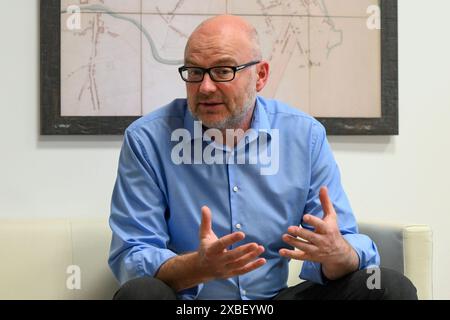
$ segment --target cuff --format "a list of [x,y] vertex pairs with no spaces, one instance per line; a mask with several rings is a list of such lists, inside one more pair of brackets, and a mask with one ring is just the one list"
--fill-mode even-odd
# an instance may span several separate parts
[[359,270],[365,269],[371,266],[379,266],[380,262],[379,254],[377,248],[375,244],[368,236],[361,234],[348,234],[343,236],[346,241],[351,245],[356,252],[359,258]]
[[203,288],[204,284],[200,284],[196,286],[191,288],[182,290],[177,293],[177,299],[184,300],[196,300],[200,292]]
[[327,282],[321,271],[321,264],[317,262],[305,261],[304,260],[300,276],[300,278],[306,280],[316,283],[324,285]]

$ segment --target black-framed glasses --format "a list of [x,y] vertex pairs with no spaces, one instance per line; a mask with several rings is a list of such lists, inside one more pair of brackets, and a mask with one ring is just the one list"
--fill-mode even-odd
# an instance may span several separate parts
[[260,61],[254,61],[238,66],[217,66],[209,68],[193,67],[189,67],[183,66],[178,69],[182,79],[186,82],[193,83],[198,83],[203,81],[205,73],[208,73],[211,79],[216,82],[228,82],[234,80],[236,72],[240,71],[246,68],[260,63]]

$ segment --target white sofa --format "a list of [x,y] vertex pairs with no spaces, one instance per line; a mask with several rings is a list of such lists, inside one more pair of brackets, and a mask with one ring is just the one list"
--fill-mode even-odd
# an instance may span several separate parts
[[[87,220],[34,220],[2,219],[0,223],[0,255],[2,259],[0,266],[0,299],[111,299],[118,286],[107,264],[111,233],[107,221],[95,219]],[[369,235],[377,244],[381,253],[382,265],[401,271],[412,280],[418,290],[419,299],[432,299],[432,234],[430,228],[424,225],[391,225],[368,223],[360,224],[361,232]],[[299,282],[298,276],[301,264],[293,260],[290,265],[289,286]]]

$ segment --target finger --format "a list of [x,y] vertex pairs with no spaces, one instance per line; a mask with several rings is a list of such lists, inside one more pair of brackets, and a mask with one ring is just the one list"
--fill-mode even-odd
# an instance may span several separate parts
[[293,237],[287,234],[286,234],[282,236],[282,240],[293,247],[298,249],[310,255],[314,255],[319,250],[318,247],[312,244],[299,239]]
[[229,277],[242,275],[250,272],[262,266],[266,263],[266,259],[262,258],[261,258],[249,263],[243,267],[236,270],[230,275],[231,276]]
[[199,231],[199,235],[200,239],[206,238],[212,231],[212,220],[211,216],[212,216],[210,209],[206,206],[201,207],[201,212],[202,218],[201,223]]
[[305,214],[303,217],[303,221],[307,224],[313,227],[317,230],[323,230],[325,227],[326,229],[326,224],[321,218],[314,216],[310,214]]
[[331,200],[328,195],[328,191],[327,187],[324,186],[320,188],[319,196],[323,210],[324,214],[324,218],[327,216],[335,214],[335,211],[332,203]]
[[290,259],[300,260],[304,261],[307,260],[311,260],[308,254],[300,250],[294,250],[284,249],[280,249],[279,252],[279,254],[283,257]]
[[242,268],[264,252],[264,247],[262,246],[258,246],[258,248],[249,252],[233,262],[226,265],[226,267],[233,270],[234,269],[238,269]]
[[256,250],[258,250],[259,245],[255,243],[251,243],[249,244],[243,245],[236,248],[228,251],[224,254],[223,261],[225,263],[229,263],[236,260],[240,258],[246,254]]
[[288,233],[293,236],[296,237],[300,237],[300,238],[309,242],[316,245],[320,242],[320,238],[318,234],[309,230],[295,226],[292,226],[288,228]]
[[245,234],[242,232],[235,232],[233,233],[225,236],[219,239],[212,244],[209,250],[213,253],[218,253],[222,252],[233,244],[242,240],[245,238]]

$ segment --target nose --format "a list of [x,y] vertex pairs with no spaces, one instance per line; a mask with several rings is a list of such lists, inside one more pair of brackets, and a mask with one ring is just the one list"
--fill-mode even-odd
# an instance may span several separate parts
[[205,94],[209,94],[216,91],[217,89],[216,83],[212,80],[211,79],[208,73],[205,73],[203,80],[200,84],[199,91],[200,93]]

